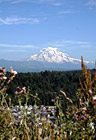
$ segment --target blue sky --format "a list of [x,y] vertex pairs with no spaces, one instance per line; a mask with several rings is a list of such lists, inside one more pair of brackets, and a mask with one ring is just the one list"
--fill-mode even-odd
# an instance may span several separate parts
[[15,60],[22,60],[38,52],[40,49],[49,47],[55,47],[59,49],[59,50],[68,54],[72,57],[80,59],[82,55],[86,61],[87,60],[95,62],[96,58],[96,0],[0,0],[0,59]]

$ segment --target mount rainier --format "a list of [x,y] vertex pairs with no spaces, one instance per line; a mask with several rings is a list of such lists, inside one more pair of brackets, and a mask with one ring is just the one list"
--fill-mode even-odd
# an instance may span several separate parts
[[[45,48],[39,51],[40,52],[36,54],[31,56],[26,60],[29,61],[35,61],[42,62],[55,63],[59,63],[57,64],[61,63],[59,64],[64,63],[66,62],[69,63],[77,64],[81,62],[81,60],[80,59],[76,59],[69,56],[69,55],[59,51],[57,48],[47,47],[49,48]],[[88,63],[90,62],[86,61],[84,62]]]
[[[9,71],[11,65],[13,68],[13,69],[19,72],[38,72],[48,70],[54,71],[53,70],[59,71],[76,70],[80,70],[81,68],[81,60],[79,59],[73,58],[69,56],[69,55],[59,51],[57,48],[47,47],[49,48],[45,48],[41,50],[36,54],[31,56],[23,61],[10,61],[1,59],[0,62],[0,67],[4,67]],[[90,61],[85,61],[85,66],[86,64],[88,68],[94,68],[94,64],[89,62]]]

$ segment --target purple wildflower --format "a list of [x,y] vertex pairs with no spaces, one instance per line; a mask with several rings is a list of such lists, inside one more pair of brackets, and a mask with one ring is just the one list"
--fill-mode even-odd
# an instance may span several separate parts
[[77,115],[75,113],[74,115],[74,119],[76,120],[77,119]]
[[26,87],[24,87],[22,88],[23,92],[26,92]]
[[87,114],[85,113],[83,117],[83,119],[85,119]]
[[84,121],[86,117],[84,115],[83,117]]
[[18,91],[15,91],[15,94],[18,94]]
[[23,89],[24,92],[26,92],[26,89]]
[[84,116],[86,117],[87,114],[85,112]]
[[88,91],[91,95],[92,94],[92,90],[91,89]]

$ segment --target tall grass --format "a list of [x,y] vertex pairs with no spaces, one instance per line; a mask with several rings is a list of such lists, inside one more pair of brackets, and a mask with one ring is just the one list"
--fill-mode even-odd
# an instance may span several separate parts
[[[58,112],[54,116],[56,120],[54,125],[50,120],[44,121],[46,120],[40,121],[43,122],[39,125],[37,122],[38,117],[36,113],[36,109],[30,113],[32,114],[28,115],[26,112],[26,110],[22,109],[22,96],[26,97],[25,98],[25,106],[27,106],[28,99],[32,97],[35,101],[35,105],[36,107],[36,102],[41,102],[39,98],[30,93],[30,90],[25,87],[17,87],[17,89],[15,93],[13,93],[17,96],[19,107],[21,112],[21,117],[18,122],[16,120],[12,112],[12,106],[11,99],[7,100],[5,99],[9,97],[9,96],[6,91],[9,84],[14,78],[17,73],[17,72],[12,69],[12,67],[11,66],[10,72],[8,76],[6,76],[6,71],[4,68],[0,68],[0,140],[52,140],[96,140],[96,72],[94,69],[94,73],[90,73],[92,72],[86,68],[83,61],[83,58],[81,58],[82,66],[82,74],[80,78],[79,77],[80,87],[77,93],[77,103],[78,104],[74,105],[71,99],[67,97],[66,93],[64,91],[60,91],[60,96],[55,98],[53,101],[54,101],[55,106],[57,106],[57,108]],[[65,96],[64,97],[68,103],[64,112],[62,110],[61,100],[61,96]],[[32,119],[32,115],[33,117],[33,122]]]

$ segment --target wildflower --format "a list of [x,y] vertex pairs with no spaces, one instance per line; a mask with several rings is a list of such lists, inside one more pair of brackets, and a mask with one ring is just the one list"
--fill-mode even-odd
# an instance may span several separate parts
[[8,78],[5,76],[4,75],[3,80],[6,80]]
[[15,94],[18,94],[18,91],[15,91]]
[[15,70],[14,72],[12,67],[10,67],[10,71],[11,75],[9,75],[8,79],[8,83],[10,83],[14,78],[17,73]]
[[20,90],[22,89],[18,86],[17,89]]
[[49,123],[48,126],[51,127],[52,125],[52,123]]
[[60,98],[58,97],[56,97],[55,100],[56,101]]
[[74,115],[74,119],[76,120],[77,119],[77,115],[75,113]]
[[11,74],[16,75],[17,73],[15,70],[14,72],[12,67],[10,67],[10,70]]
[[93,100],[96,100],[96,96],[93,96]]
[[60,140],[60,138],[57,139]]
[[84,105],[84,103],[81,104]]
[[83,117],[84,121],[86,117],[84,115]]
[[85,111],[87,110],[86,107],[83,107],[82,110]]
[[63,131],[62,128],[60,132],[62,135]]
[[86,112],[83,117],[84,121],[86,117]]
[[86,117],[87,114],[85,112],[84,116]]
[[85,140],[83,137],[82,140]]
[[50,123],[48,125],[50,128]]
[[6,72],[5,68],[1,68],[0,66],[0,73],[6,74]]
[[26,93],[26,87],[23,87],[21,91],[22,95],[24,95],[25,97]]
[[8,78],[2,73],[0,73],[0,80],[4,81],[5,80]]
[[55,102],[55,100],[53,99],[50,101]]
[[92,90],[91,89],[88,91],[91,95],[92,94]]
[[22,88],[23,92],[26,92],[26,87],[24,87]]

